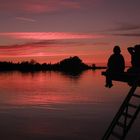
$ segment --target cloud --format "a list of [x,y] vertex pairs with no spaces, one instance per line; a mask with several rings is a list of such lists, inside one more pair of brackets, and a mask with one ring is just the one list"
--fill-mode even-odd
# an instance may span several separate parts
[[45,13],[56,12],[68,9],[79,9],[81,6],[79,2],[67,0],[45,0],[47,1],[41,0],[23,0],[25,1],[21,0],[11,0],[13,1],[5,0],[6,1],[0,0],[0,7],[1,11],[8,12],[25,13],[36,13],[34,14],[41,13]]
[[32,49],[43,48],[48,48],[52,47],[50,48],[55,47],[55,48],[58,47],[65,47],[63,46],[67,47],[71,45],[75,45],[79,43],[80,42],[74,42],[68,41],[64,42],[59,40],[43,40],[45,41],[34,42],[30,42],[22,44],[6,45],[0,45],[0,52],[5,51],[9,52],[9,51],[11,52],[17,50],[15,51],[19,50],[23,50],[21,51],[26,50],[30,50],[30,49],[34,50]]
[[17,20],[28,22],[35,22],[37,21],[31,18],[21,17],[16,17]]
[[56,48],[56,43],[57,45],[56,41],[43,41],[41,42],[31,42],[23,44],[7,45],[1,45],[0,48],[0,57],[27,57],[36,56],[40,56],[40,54],[48,56],[48,55],[52,55],[47,51],[49,47],[50,48],[51,48],[53,44]]
[[140,29],[140,25],[139,24],[135,24],[123,23],[119,23],[117,27],[113,29],[111,29],[109,30],[110,34],[110,35],[117,36],[132,37],[140,37],[140,32],[139,34]]
[[108,30],[110,31],[125,31],[138,30],[140,29],[140,25],[138,24],[139,25],[135,24],[122,23],[118,25],[119,26],[113,29]]
[[[52,56],[58,56],[74,54],[86,54],[88,53],[80,49],[82,47],[92,46],[103,45],[107,45],[106,42],[96,42],[92,43],[86,42],[88,43],[84,42],[84,43],[79,40],[75,41],[71,40],[45,40],[41,41],[29,42],[23,44],[7,45],[0,45],[0,57],[29,57]],[[88,54],[93,53],[89,51]]]
[[98,46],[99,44],[99,46],[103,46],[110,45],[110,42],[96,42],[91,44]]
[[116,34],[111,34],[115,36],[119,36],[132,37],[140,37],[140,33],[120,33]]
[[37,3],[33,2],[24,4],[24,6],[23,7],[26,12],[39,13],[43,13],[54,12],[63,10],[68,9],[80,9],[80,4],[81,3],[72,1],[60,0],[49,0],[47,1],[41,2],[41,1]]
[[74,39],[93,39],[102,38],[105,36],[96,34],[81,33],[77,33],[63,32],[10,32],[8,33],[0,33],[0,36],[14,38],[14,39],[29,40],[59,40]]
[[66,46],[75,45],[79,45],[84,44],[80,42],[82,41],[73,41],[69,40],[71,41],[65,40],[42,40],[44,41],[39,41],[26,43],[23,45],[37,46],[41,46],[39,47],[46,46],[44,47],[49,46],[50,47],[51,45],[51,48],[54,44],[56,48],[56,45],[63,46],[68,47]]

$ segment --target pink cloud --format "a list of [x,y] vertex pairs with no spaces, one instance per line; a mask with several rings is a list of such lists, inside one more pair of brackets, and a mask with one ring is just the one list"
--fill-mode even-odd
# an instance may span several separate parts
[[23,7],[25,11],[35,13],[40,13],[49,12],[60,11],[66,9],[79,9],[80,7],[80,3],[76,2],[69,1],[63,0],[49,0],[45,2],[41,2],[35,3],[36,2],[30,3],[23,4],[25,5]]
[[50,40],[48,41],[43,41],[27,43],[16,45],[1,45],[0,48],[0,58],[5,58],[10,57],[14,58],[19,57],[39,57],[62,56],[67,56],[80,55],[89,54],[87,55],[94,53],[90,50],[91,51],[80,49],[83,47],[85,48],[90,45],[86,44],[83,45],[85,46],[81,46],[81,44],[79,44],[79,40],[74,42],[70,40],[65,41],[61,40]]
[[17,20],[30,22],[36,22],[36,20],[32,19],[33,18],[21,17],[16,17]]
[[0,36],[4,36],[16,39],[31,40],[58,40],[73,39],[93,39],[102,38],[105,36],[96,34],[80,33],[75,33],[59,32],[11,32],[9,33],[0,33]]
[[[75,51],[74,52],[72,51],[63,51],[63,48],[67,48],[65,47],[67,46],[62,43],[62,45],[59,44],[57,47],[57,41],[56,43],[54,42],[55,43],[51,45],[51,44],[46,43],[46,45],[41,46],[43,45],[37,43],[37,44],[35,43],[19,45],[14,45],[0,46],[0,56],[1,58],[6,57],[41,57],[48,56],[46,57],[51,56],[63,56],[70,55],[68,56],[79,55],[84,54],[84,52],[78,51],[79,52]],[[70,45],[68,44],[67,44],[68,47]]]
[[[17,41],[20,40],[27,43],[25,43],[17,45],[6,45],[0,46],[0,55],[1,61],[4,60],[16,61],[14,60],[21,61],[18,59],[26,60],[32,58],[33,58],[40,61],[45,62],[47,57],[48,57],[48,61],[50,62],[52,57],[59,57],[64,58],[68,56],[78,55],[79,56],[83,55],[92,54],[92,52],[93,51],[84,49],[84,51],[80,48],[85,48],[90,45],[88,44],[80,42],[85,40],[88,43],[87,39],[93,39],[102,38],[105,36],[95,34],[81,33],[53,32],[11,32],[7,33],[0,33],[0,38],[3,37],[8,39],[6,40],[10,40],[10,38],[14,40],[16,39]],[[44,59],[43,61],[39,59]],[[50,57],[50,61],[49,59]]]
[[35,3],[31,3],[29,4],[25,4],[23,8],[24,11],[28,12],[37,13],[41,13],[54,11],[57,9],[55,7],[49,6],[46,4]]
[[46,13],[62,11],[68,9],[79,9],[81,6],[79,2],[70,1],[64,0],[45,0],[47,1],[41,0],[27,0],[21,1],[13,0],[11,1],[3,1],[0,5],[0,11],[22,13],[35,13],[33,14],[42,13]]

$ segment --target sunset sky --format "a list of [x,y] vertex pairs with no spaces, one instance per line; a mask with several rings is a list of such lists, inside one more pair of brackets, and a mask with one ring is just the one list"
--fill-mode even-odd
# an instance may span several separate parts
[[0,61],[12,61],[16,62],[26,60],[34,59],[41,63],[45,62],[49,62],[53,63],[59,61],[64,58],[76,55],[80,57],[84,62],[89,63],[106,63],[107,60],[112,51],[113,46],[120,45],[121,49],[126,61],[128,62],[130,61],[130,57],[127,51],[127,47],[133,46],[136,44],[140,44],[140,0],[0,0]]

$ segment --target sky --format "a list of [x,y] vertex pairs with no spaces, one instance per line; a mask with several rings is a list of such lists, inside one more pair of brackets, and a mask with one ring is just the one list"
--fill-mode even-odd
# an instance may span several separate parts
[[33,59],[41,63],[54,63],[68,57],[77,55],[86,63],[93,63],[102,64],[107,62],[108,57],[112,54],[112,50],[115,45],[119,45],[120,46],[126,62],[130,63],[130,56],[127,51],[127,47],[132,47],[137,44],[140,44],[140,15],[139,17],[140,9],[140,0],[0,0],[0,61],[11,61],[16,62],[28,60]]

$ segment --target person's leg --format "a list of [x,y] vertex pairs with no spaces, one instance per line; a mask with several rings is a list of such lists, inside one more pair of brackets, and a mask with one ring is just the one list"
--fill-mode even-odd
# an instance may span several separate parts
[[109,75],[107,75],[106,78],[106,83],[105,87],[109,87],[110,88],[113,86],[112,81]]

